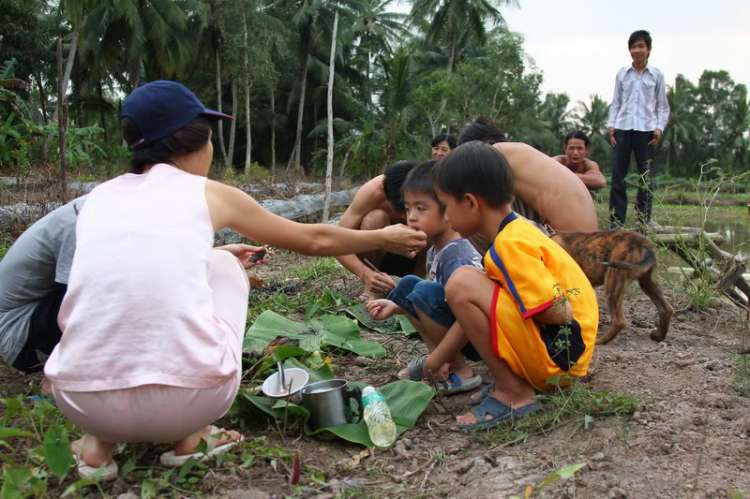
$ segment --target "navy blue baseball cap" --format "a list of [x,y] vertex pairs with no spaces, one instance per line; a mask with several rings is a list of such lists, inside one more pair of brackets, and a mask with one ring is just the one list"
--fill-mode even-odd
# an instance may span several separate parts
[[139,139],[127,146],[132,151],[175,133],[201,115],[216,119],[235,119],[232,116],[208,109],[199,100],[187,87],[177,82],[161,80],[157,80],[140,86],[129,95],[123,104],[120,118],[128,117],[133,120],[141,135]]

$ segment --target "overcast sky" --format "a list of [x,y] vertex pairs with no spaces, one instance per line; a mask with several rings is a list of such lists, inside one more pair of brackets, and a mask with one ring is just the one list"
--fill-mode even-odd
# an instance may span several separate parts
[[[574,105],[580,100],[588,101],[591,94],[597,93],[610,103],[612,97],[617,70],[631,62],[627,46],[627,38],[634,30],[645,29],[651,33],[653,40],[651,63],[664,72],[668,85],[672,85],[677,74],[682,74],[695,83],[704,70],[727,70],[735,82],[750,86],[750,0],[589,0],[519,0],[520,8],[500,8],[510,30],[524,35],[524,49],[544,74],[543,91],[566,92]],[[401,4],[399,10],[408,8]]]

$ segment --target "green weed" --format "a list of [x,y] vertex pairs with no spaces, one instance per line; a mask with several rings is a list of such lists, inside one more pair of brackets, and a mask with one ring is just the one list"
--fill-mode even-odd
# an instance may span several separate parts
[[340,277],[346,275],[347,271],[339,263],[334,257],[327,257],[325,258],[316,258],[311,260],[304,266],[291,269],[288,274],[289,277],[299,279],[303,281],[320,279],[324,277]]
[[598,391],[591,390],[575,380],[570,387],[557,387],[553,393],[536,396],[544,405],[543,410],[503,425],[487,432],[475,434],[478,439],[491,447],[500,446],[523,442],[533,435],[544,434],[563,424],[579,424],[584,430],[589,428],[597,417],[612,416],[620,417],[634,412],[643,401],[629,394],[617,394],[606,390]]

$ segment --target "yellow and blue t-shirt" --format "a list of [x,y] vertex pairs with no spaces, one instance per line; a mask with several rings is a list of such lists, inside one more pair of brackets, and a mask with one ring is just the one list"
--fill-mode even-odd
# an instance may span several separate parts
[[[507,362],[514,373],[527,381],[536,389],[544,391],[551,389],[548,379],[566,373],[572,376],[582,376],[586,374],[593,352],[598,326],[598,307],[595,294],[588,279],[578,265],[566,251],[528,222],[511,213],[503,222],[493,244],[484,256],[484,264],[488,277],[497,283],[492,301],[490,316],[493,347],[497,356]],[[541,325],[533,319],[534,315],[552,307],[560,295],[566,296],[574,312],[569,324],[560,326]]]

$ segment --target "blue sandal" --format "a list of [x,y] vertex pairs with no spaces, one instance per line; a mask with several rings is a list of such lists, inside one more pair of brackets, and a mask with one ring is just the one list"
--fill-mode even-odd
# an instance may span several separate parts
[[[509,406],[500,401],[493,396],[489,394],[478,406],[471,410],[477,421],[475,424],[456,424],[460,428],[470,430],[488,429],[513,418],[519,418],[531,413],[535,412],[541,409],[541,403],[536,401],[516,409]],[[489,420],[485,419],[488,414],[493,417]]]
[[411,359],[407,365],[408,366],[396,375],[400,379],[415,381],[421,381],[425,379],[423,369],[427,356],[428,355],[420,355]]
[[440,381],[428,380],[435,390],[443,395],[450,395],[472,390],[480,386],[483,380],[479,374],[469,378],[461,378],[454,373],[450,373],[447,381]]
[[476,401],[470,399],[469,405],[474,406],[481,404],[487,396],[495,390],[495,382],[493,381],[484,387],[480,392],[480,398]]

